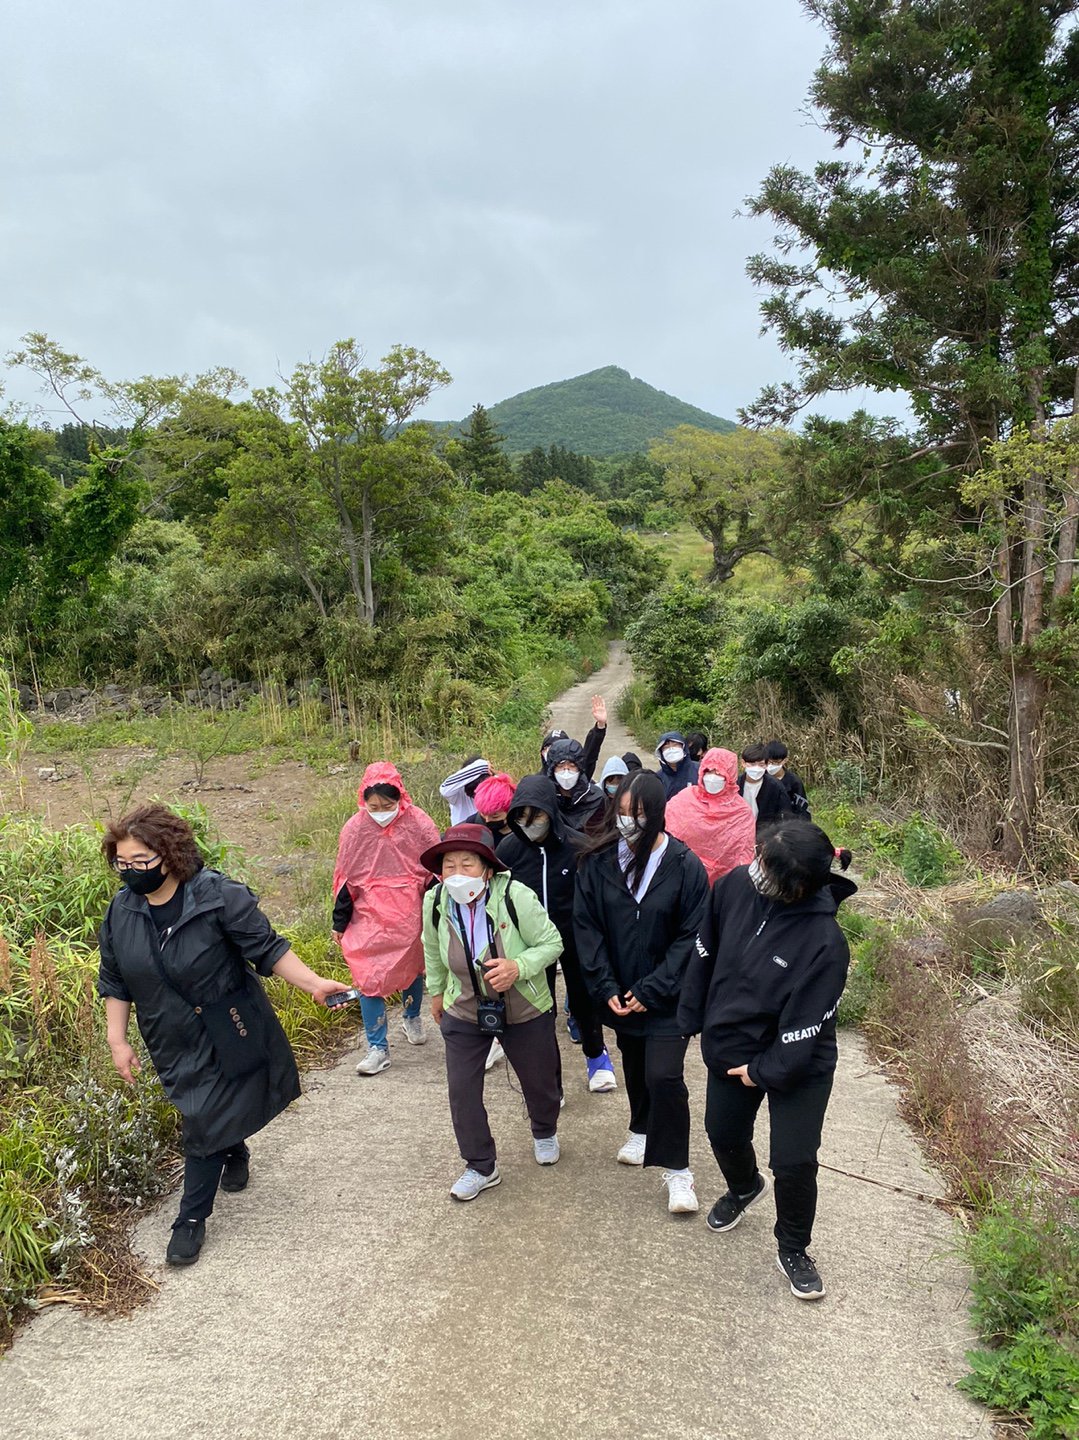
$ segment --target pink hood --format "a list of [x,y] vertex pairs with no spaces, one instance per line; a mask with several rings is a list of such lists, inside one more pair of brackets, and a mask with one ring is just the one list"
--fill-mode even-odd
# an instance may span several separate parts
[[[737,787],[738,763],[734,753],[721,747],[707,750],[700,763],[698,781],[680,792],[667,804],[665,824],[667,831],[688,845],[704,864],[710,884],[737,866],[752,861],[755,851],[755,821],[749,805],[740,795]],[[706,773],[719,773],[725,780],[724,790],[718,795],[709,795],[702,784]]]
[[[410,985],[423,970],[422,929],[422,898],[430,876],[420,863],[420,855],[440,839],[435,823],[411,801],[396,767],[387,762],[374,762],[366,768],[358,792],[359,808],[341,830],[333,887],[335,897],[346,884],[354,904],[352,919],[342,937],[342,951],[357,986],[368,996],[385,996]],[[379,826],[370,816],[362,800],[364,790],[375,784],[391,784],[401,792],[399,813],[386,827]]]

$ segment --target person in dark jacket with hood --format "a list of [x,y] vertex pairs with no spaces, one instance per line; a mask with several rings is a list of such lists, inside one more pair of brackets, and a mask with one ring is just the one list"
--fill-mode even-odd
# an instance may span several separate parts
[[[589,1091],[605,1094],[618,1088],[613,1067],[604,1042],[602,1026],[581,973],[573,922],[573,908],[578,855],[578,848],[559,811],[555,786],[546,776],[536,775],[523,778],[518,786],[507,816],[512,835],[497,846],[497,857],[511,869],[513,878],[533,890],[559,931],[563,944],[561,965],[570,1011],[576,1022],[586,1063]],[[556,1011],[555,966],[550,966],[547,977]]]
[[[190,824],[161,804],[148,804],[107,826],[102,851],[124,883],[108,907],[99,936],[100,958],[98,992],[105,999],[108,1041],[116,1070],[130,1085],[141,1067],[127,1036],[132,1004],[139,1029],[167,1095],[183,1114],[184,1191],[165,1257],[171,1265],[189,1265],[198,1260],[219,1182],[226,1191],[240,1191],[247,1185],[249,1156],[245,1142],[301,1094],[293,1051],[256,976],[277,975],[323,1002],[349,986],[316,975],[292,952],[287,939],[275,933],[247,886],[204,866]],[[230,1014],[240,1033],[234,1042],[227,1023]]]
[[686,1035],[701,1033],[701,1051],[709,1072],[705,1125],[727,1189],[706,1218],[710,1230],[722,1233],[738,1226],[746,1210],[767,1192],[767,1181],[758,1168],[752,1141],[757,1111],[767,1097],[770,1120],[770,1166],[775,1178],[777,1262],[796,1297],[812,1301],[825,1295],[823,1282],[808,1253],[817,1202],[817,1154],[837,1060],[836,1016],[849,965],[849,948],[836,919],[837,906],[857,891],[853,883],[831,870],[836,857],[844,870],[851,860],[849,851],[835,852],[826,834],[813,823],[792,818],[766,833],[753,864],[733,870],[715,884],[695,956],[687,968],[677,1019]]
[[688,786],[697,784],[699,774],[698,764],[689,758],[686,739],[680,732],[667,732],[660,737],[655,753],[660,759],[659,773],[666,799],[670,799]]
[[[581,747],[583,752],[583,770],[589,779],[593,778],[600,753],[606,736],[607,724],[607,713],[605,700],[602,696],[593,695],[591,705],[594,723],[586,735]],[[553,728],[542,738],[540,749],[541,765],[545,770],[549,748],[557,740],[571,738],[563,728]]]
[[738,789],[752,810],[756,823],[758,840],[766,829],[794,815],[792,800],[781,782],[767,773],[766,748],[762,743],[745,746],[742,752],[743,770],[738,781]]
[[679,1027],[676,1012],[684,972],[693,952],[709,894],[704,868],[687,846],[664,831],[665,801],[661,782],[653,772],[641,772],[624,780],[617,799],[616,825],[587,843],[578,873],[574,918],[578,955],[587,986],[606,1023],[616,1031],[630,1105],[629,1134],[617,1157],[621,1164],[663,1166],[671,1213],[694,1213],[698,1208],[689,1161],[690,1112],[683,1065],[688,1042]]
[[558,795],[558,805],[563,819],[570,830],[583,831],[596,823],[603,812],[606,799],[601,789],[589,779],[583,747],[575,740],[567,738],[554,741],[548,750],[543,772],[556,783]]

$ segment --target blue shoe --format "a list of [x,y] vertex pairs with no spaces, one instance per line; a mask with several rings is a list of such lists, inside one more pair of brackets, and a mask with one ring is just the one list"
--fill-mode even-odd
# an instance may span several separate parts
[[572,1014],[567,1011],[567,1026],[569,1037],[572,1043],[576,1045],[581,1044],[581,1035],[576,1021]]
[[589,1081],[589,1090],[594,1093],[607,1093],[617,1089],[617,1082],[608,1053],[604,1051],[599,1056],[592,1058],[586,1058]]

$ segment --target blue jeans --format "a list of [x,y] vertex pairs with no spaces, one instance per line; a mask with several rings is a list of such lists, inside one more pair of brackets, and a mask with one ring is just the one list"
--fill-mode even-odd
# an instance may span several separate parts
[[[386,1008],[383,998],[363,996],[361,998],[361,1009],[364,1026],[369,1047],[387,1049],[387,1035]],[[404,1016],[408,1019],[416,1018],[420,1014],[424,989],[424,978],[423,973],[402,993]]]

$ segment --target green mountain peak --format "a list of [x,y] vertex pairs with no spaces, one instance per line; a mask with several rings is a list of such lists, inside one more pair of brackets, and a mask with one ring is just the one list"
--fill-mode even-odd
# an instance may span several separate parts
[[[580,375],[527,390],[487,407],[492,422],[505,439],[505,450],[511,454],[523,453],[537,446],[561,445],[583,454],[602,456],[645,450],[650,441],[683,424],[724,433],[736,428],[733,423],[691,405],[653,387],[621,367],[610,365]],[[464,420],[451,428],[458,431]]]

